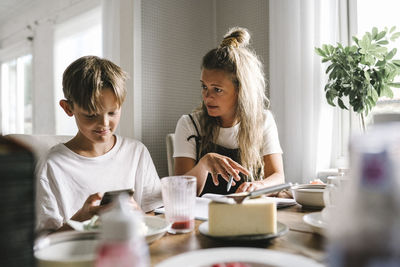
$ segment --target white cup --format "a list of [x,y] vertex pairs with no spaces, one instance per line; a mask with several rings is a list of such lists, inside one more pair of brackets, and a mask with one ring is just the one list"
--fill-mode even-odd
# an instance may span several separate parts
[[330,221],[335,210],[339,194],[339,191],[340,187],[335,184],[331,183],[326,185],[326,187],[323,194],[323,198],[325,206],[323,210],[322,211],[322,217],[324,221]]

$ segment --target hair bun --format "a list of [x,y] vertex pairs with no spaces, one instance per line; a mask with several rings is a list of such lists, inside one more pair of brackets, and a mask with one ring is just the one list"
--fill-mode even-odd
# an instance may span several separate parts
[[223,40],[220,45],[220,48],[225,47],[237,47],[235,48],[241,47],[245,47],[249,45],[250,35],[247,29],[239,27],[234,27],[230,29],[229,29],[227,33],[225,35]]

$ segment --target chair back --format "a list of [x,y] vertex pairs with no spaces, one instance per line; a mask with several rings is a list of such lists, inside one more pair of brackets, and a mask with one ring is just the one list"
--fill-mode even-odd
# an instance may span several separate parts
[[166,144],[167,154],[168,170],[168,174],[169,176],[173,176],[175,172],[174,169],[174,160],[173,156],[174,150],[174,133],[168,133],[166,137]]
[[73,138],[73,136],[63,135],[46,135],[24,134],[9,134],[4,137],[12,139],[20,144],[24,145],[30,149],[31,149],[34,154],[36,159],[42,159],[47,153],[51,147],[57,144],[66,142]]

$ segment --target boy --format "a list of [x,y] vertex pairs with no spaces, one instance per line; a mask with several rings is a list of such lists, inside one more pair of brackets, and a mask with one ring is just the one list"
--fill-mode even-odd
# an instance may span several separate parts
[[36,198],[37,232],[50,231],[58,231],[70,229],[66,223],[68,219],[79,221],[87,220],[107,207],[98,204],[104,192],[108,191],[131,188],[135,190],[133,204],[137,208],[141,208],[144,212],[148,212],[162,205],[160,182],[154,165],[147,149],[141,142],[119,136],[114,134],[120,120],[121,110],[126,94],[125,82],[126,76],[122,69],[110,61],[93,56],[85,56],[74,61],[65,71],[63,75],[63,90],[65,99],[60,101],[60,105],[68,116],[74,116],[78,129],[76,136],[66,143],[52,147],[46,159],[38,169],[38,176]]

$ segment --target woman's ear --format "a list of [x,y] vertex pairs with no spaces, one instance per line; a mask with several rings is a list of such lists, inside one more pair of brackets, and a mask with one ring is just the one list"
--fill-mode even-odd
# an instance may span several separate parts
[[73,113],[73,109],[69,101],[68,101],[64,99],[60,100],[59,104],[63,109],[68,116],[72,117],[74,115]]

